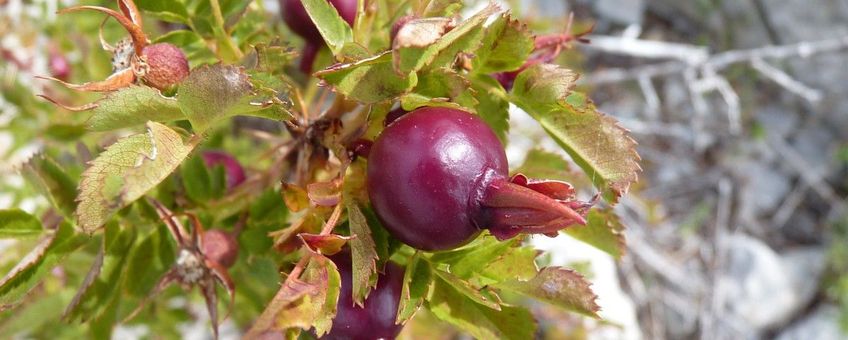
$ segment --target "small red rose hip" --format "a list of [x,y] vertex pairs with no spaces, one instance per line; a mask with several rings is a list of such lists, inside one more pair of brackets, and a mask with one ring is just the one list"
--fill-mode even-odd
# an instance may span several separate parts
[[394,339],[401,330],[403,326],[395,324],[399,303],[404,273],[404,269],[392,262],[387,263],[382,273],[378,275],[377,285],[370,293],[365,300],[362,307],[354,304],[352,293],[352,272],[351,257],[349,251],[344,251],[330,257],[337,267],[341,278],[341,289],[337,305],[337,314],[333,320],[330,332],[321,339]]
[[227,188],[231,189],[246,181],[246,176],[243,168],[235,158],[226,152],[209,150],[210,151],[204,151],[202,155],[204,162],[209,168],[219,165],[225,166]]
[[147,69],[141,78],[145,83],[160,90],[165,90],[170,88],[179,83],[189,75],[189,66],[185,54],[175,45],[168,43],[159,43],[145,46],[142,51],[142,57],[146,61]]
[[204,234],[201,241],[202,247],[202,251],[206,258],[219,264],[226,268],[231,267],[236,261],[238,257],[238,243],[235,237],[231,234],[225,231],[217,229],[207,230]]
[[387,230],[397,239],[417,249],[430,251],[454,249],[469,242],[485,228],[500,240],[513,237],[520,233],[539,233],[554,236],[558,230],[574,224],[585,224],[585,213],[592,204],[575,200],[573,188],[565,182],[528,179],[520,174],[510,178],[504,147],[489,126],[477,116],[464,111],[448,108],[427,107],[417,109],[399,118],[387,126],[371,147],[368,159],[367,185],[369,197],[377,215]]

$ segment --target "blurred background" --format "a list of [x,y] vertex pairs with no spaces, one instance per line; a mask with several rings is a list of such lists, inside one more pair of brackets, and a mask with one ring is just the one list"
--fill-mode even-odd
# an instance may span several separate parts
[[[593,29],[590,44],[577,44],[557,61],[582,73],[580,84],[605,112],[618,118],[638,142],[644,170],[637,185],[617,208],[626,229],[628,252],[620,261],[564,236],[553,239],[537,236],[532,242],[549,252],[547,262],[575,266],[592,279],[602,309],[603,323],[537,307],[541,324],[557,331],[550,338],[651,339],[848,339],[848,74],[848,0],[517,0],[504,2],[516,16],[530,20],[536,33],[553,33],[565,31],[570,14],[574,16],[573,33]],[[54,109],[33,95],[50,92],[50,84],[32,79],[34,75],[52,75],[61,79],[65,72],[86,72],[74,79],[102,79],[111,71],[101,61],[108,58],[80,32],[96,32],[99,22],[70,30],[55,23],[55,10],[77,1],[60,0],[0,0],[0,208],[15,206],[31,212],[46,201],[20,194],[23,181],[13,169],[48,143],[67,143],[85,132],[61,122],[74,113]],[[511,164],[520,165],[527,150],[538,147],[552,151],[560,150],[525,113],[513,109],[508,154]],[[276,1],[263,1],[269,12],[277,12]],[[131,336],[133,329],[122,329],[115,336]]]

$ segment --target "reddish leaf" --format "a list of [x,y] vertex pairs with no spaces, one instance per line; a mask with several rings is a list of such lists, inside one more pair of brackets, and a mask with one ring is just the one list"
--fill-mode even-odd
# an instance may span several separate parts
[[345,244],[354,237],[343,236],[334,234],[323,235],[307,233],[299,233],[298,236],[301,240],[311,251],[326,255],[332,255],[338,253]]

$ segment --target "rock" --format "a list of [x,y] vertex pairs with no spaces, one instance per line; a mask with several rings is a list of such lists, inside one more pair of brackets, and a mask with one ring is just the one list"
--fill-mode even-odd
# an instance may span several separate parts
[[825,250],[820,247],[801,248],[789,250],[782,257],[761,241],[745,235],[730,236],[727,268],[720,279],[725,295],[724,305],[730,314],[728,318],[740,320],[754,333],[760,333],[786,322],[797,312],[809,304],[817,289],[819,280],[824,269]]
[[826,304],[819,307],[809,315],[793,324],[778,334],[776,340],[805,340],[809,339],[824,340],[838,340],[848,338],[848,333],[843,332],[840,328],[839,318],[840,314],[839,308],[834,305]]
[[741,188],[740,204],[742,204],[741,211],[746,214],[750,213],[750,216],[763,215],[771,212],[779,206],[791,189],[791,175],[782,172],[778,167],[756,161],[741,161],[741,164],[737,164],[734,169],[738,176],[743,179],[743,184]]

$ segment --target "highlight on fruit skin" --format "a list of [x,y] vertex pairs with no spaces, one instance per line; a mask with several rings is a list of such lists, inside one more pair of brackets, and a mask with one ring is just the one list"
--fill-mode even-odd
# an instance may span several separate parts
[[202,153],[202,157],[207,167],[213,167],[219,165],[224,167],[226,174],[226,179],[227,189],[230,190],[242,183],[246,180],[246,175],[244,169],[237,159],[228,153],[222,151],[212,150],[207,150]]
[[414,110],[388,125],[372,146],[368,158],[367,184],[369,197],[377,215],[391,235],[416,249],[431,251],[454,249],[471,241],[484,229],[502,241],[522,233],[542,234],[555,236],[560,229],[586,223],[585,216],[594,202],[577,201],[573,187],[564,181],[532,180],[520,174],[510,177],[504,147],[489,126],[481,118],[462,110],[438,107],[426,107]]
[[[325,44],[323,38],[300,0],[279,0],[283,20],[286,24],[294,33],[303,38],[305,42],[299,67],[301,71],[307,74],[311,73],[313,63],[319,51]],[[346,21],[349,25],[353,25],[356,16],[357,8],[357,0],[327,0],[335,8],[342,19]]]
[[[101,24],[101,32],[107,18],[113,18],[126,29],[130,36],[130,40],[123,40],[114,46],[106,42],[101,35],[100,39],[103,49],[112,53],[113,74],[104,80],[89,82],[81,84],[74,84],[63,81],[60,77],[37,77],[43,79],[55,81],[70,89],[91,92],[110,92],[129,86],[139,81],[160,90],[169,90],[188,76],[189,72],[189,67],[187,59],[183,51],[176,46],[168,43],[162,43],[150,44],[149,40],[143,30],[140,12],[132,0],[117,0],[121,12],[104,7],[83,5],[70,7],[60,10],[60,14],[81,11],[96,11],[109,15]],[[45,98],[61,106],[64,106],[49,98]],[[80,111],[73,108],[67,108],[76,111]]]
[[362,306],[356,305],[353,300],[352,291],[352,263],[350,251],[346,249],[341,252],[329,257],[336,265],[341,278],[341,284],[337,307],[337,312],[332,322],[332,329],[320,339],[394,339],[404,327],[395,323],[401,294],[404,274],[404,268],[392,262],[387,262],[382,272],[378,274],[377,284],[368,295]]

